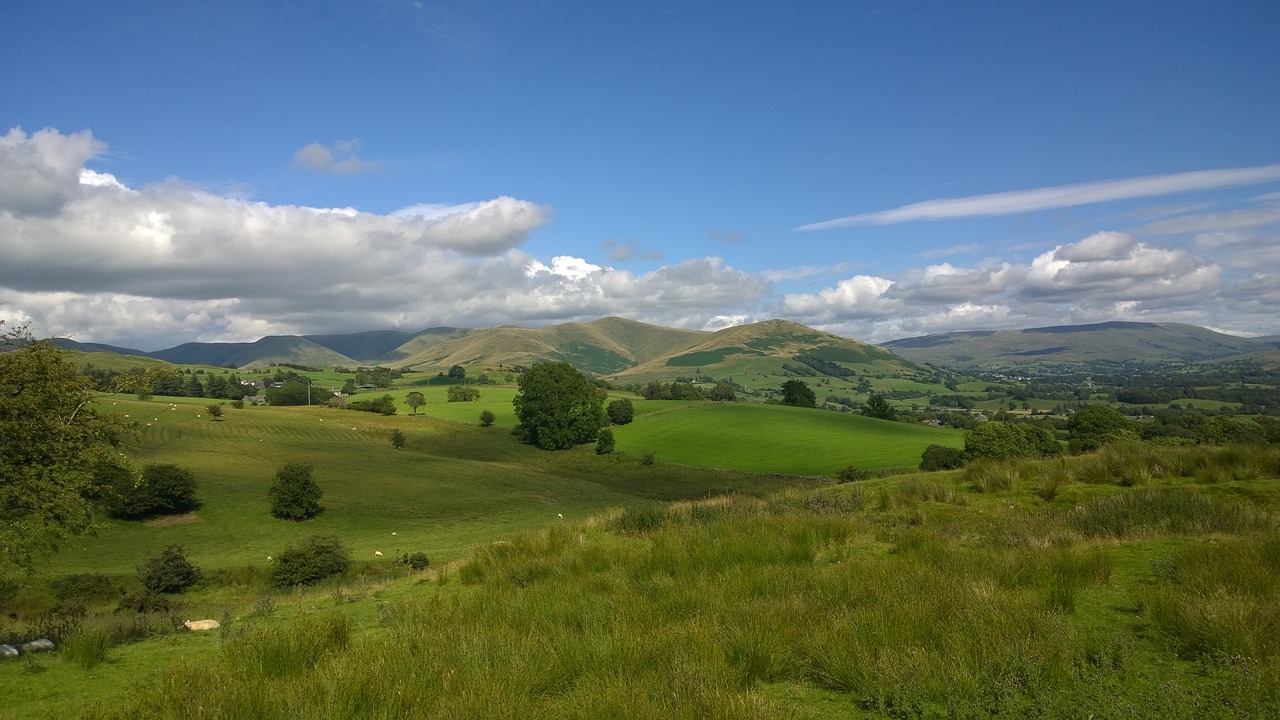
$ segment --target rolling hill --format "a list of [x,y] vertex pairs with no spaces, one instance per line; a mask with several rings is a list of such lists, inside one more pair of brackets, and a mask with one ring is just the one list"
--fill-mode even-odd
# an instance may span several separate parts
[[1275,339],[1237,337],[1190,325],[1166,323],[1107,322],[1087,325],[1046,327],[1018,330],[953,332],[889,341],[884,347],[910,360],[957,368],[1000,369],[1067,363],[1094,362],[1160,364],[1197,362],[1275,349]]

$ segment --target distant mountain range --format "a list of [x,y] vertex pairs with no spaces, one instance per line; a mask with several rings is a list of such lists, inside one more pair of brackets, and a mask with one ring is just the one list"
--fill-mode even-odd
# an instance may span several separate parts
[[1192,325],[1167,323],[1106,322],[1097,324],[1047,327],[1016,330],[952,332],[885,342],[884,347],[907,359],[958,369],[992,369],[1089,362],[1162,364],[1209,361],[1255,353],[1270,353],[1280,348],[1280,337],[1245,338],[1228,335]]
[[865,365],[892,372],[914,372],[919,362],[958,369],[989,369],[1086,362],[1139,363],[1183,363],[1278,351],[1280,338],[1240,338],[1189,325],[1120,322],[1014,330],[957,332],[896,340],[877,347],[779,319],[710,332],[661,327],[610,316],[590,323],[569,323],[540,328],[505,326],[487,329],[439,327],[416,332],[382,331],[328,335],[270,336],[251,343],[189,343],[153,352],[61,339],[54,341],[64,348],[153,358],[173,363],[254,368],[284,363],[317,367],[374,365],[431,371],[457,366],[531,365],[540,361],[566,361],[587,372],[624,381],[666,380],[679,375],[785,374],[784,364],[800,356],[855,366]]

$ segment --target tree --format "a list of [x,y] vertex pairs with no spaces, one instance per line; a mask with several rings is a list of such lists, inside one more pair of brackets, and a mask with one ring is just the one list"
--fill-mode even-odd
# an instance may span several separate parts
[[205,397],[205,391],[204,386],[193,372],[183,385],[184,394],[189,397]]
[[624,398],[620,398],[610,401],[606,407],[606,412],[610,423],[617,425],[626,425],[633,421],[634,413],[634,409],[633,404],[630,399]]
[[484,410],[480,414],[479,418],[481,427],[490,427],[496,422],[496,418],[493,412],[488,410]]
[[205,407],[212,420],[219,420],[223,414],[223,410],[220,404],[211,404]]
[[720,379],[715,385],[709,393],[708,398],[713,401],[728,402],[736,402],[736,389],[732,383],[724,379]]
[[614,453],[615,445],[615,439],[612,430],[608,428],[601,428],[598,432],[596,447],[595,452],[600,455]]
[[448,377],[458,379],[464,379],[466,376],[466,371],[464,367],[456,364],[449,368],[447,373]]
[[871,395],[868,400],[863,409],[863,416],[892,421],[896,418],[896,413],[885,398],[879,395]]
[[965,433],[965,453],[967,458],[977,458],[982,457],[996,459],[1047,457],[1061,453],[1061,446],[1047,430],[1030,424],[992,421],[982,423]]
[[523,441],[543,449],[554,450],[564,449],[594,441],[604,422],[603,402],[606,396],[604,391],[593,384],[567,362],[537,364],[521,375],[518,381],[518,392],[512,403],[519,421],[516,431]]
[[174,464],[147,464],[139,475],[111,460],[100,465],[97,472],[107,498],[106,507],[108,514],[115,518],[131,520],[166,514],[180,514],[199,508],[199,503],[196,497],[196,481],[194,473],[190,470]]
[[93,492],[93,468],[108,458],[118,458],[115,448],[127,432],[123,419],[98,414],[93,402],[92,382],[66,359],[62,350],[47,341],[35,343],[23,329],[8,331],[0,326],[0,363],[0,482],[0,575],[10,566],[31,571],[38,560],[52,554],[64,542],[87,531],[91,527],[92,507],[87,495]]
[[182,546],[170,545],[159,556],[151,558],[139,569],[139,577],[144,587],[153,592],[168,593],[178,593],[199,582],[202,577],[201,571],[187,560]]
[[422,406],[425,402],[425,398],[421,392],[413,391],[408,394],[404,403],[407,405],[413,410],[413,414],[416,415],[418,407]]
[[447,390],[447,402],[471,402],[479,399],[480,395],[479,389],[471,386],[459,385],[451,385]]
[[406,437],[402,431],[396,428],[391,435],[391,443],[394,449],[403,449],[406,444]]
[[814,392],[803,381],[795,380],[788,380],[782,384],[783,399],[782,400],[783,404],[792,406],[812,408],[816,407],[816,397]]
[[290,462],[281,467],[268,491],[268,496],[271,502],[271,512],[275,517],[297,521],[307,520],[321,513],[323,509],[319,502],[324,493],[314,480],[312,466],[304,463]]
[[286,588],[302,585],[310,585],[330,576],[341,574],[350,566],[352,559],[350,550],[334,535],[314,535],[308,538],[299,546],[289,546],[276,557],[269,582],[275,587]]
[[1121,442],[1138,440],[1141,436],[1134,422],[1127,418],[1115,408],[1108,405],[1095,404],[1086,406],[1073,413],[1067,423],[1070,447],[1073,452],[1082,452],[1095,450],[1107,443]]
[[961,449],[932,444],[926,448],[922,455],[922,459],[918,469],[924,471],[936,471],[953,469],[963,467],[965,459],[965,453]]

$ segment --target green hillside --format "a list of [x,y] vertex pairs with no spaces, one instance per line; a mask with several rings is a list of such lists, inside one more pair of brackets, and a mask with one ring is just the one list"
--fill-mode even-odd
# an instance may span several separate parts
[[1048,327],[1022,330],[976,331],[948,333],[890,341],[884,344],[886,348],[910,360],[957,368],[998,369],[1065,363],[1094,362],[1163,364],[1193,362],[1274,349],[1274,344],[1268,340],[1237,337],[1190,325],[1163,323],[1108,322],[1088,325]]

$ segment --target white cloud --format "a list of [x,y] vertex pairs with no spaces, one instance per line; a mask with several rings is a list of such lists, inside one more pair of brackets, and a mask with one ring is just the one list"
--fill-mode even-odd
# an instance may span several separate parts
[[1093,235],[1077,243],[1060,246],[1042,254],[1033,260],[1021,293],[1024,297],[1057,302],[1084,302],[1134,300],[1200,295],[1215,288],[1221,274],[1221,267],[1207,259],[1194,257],[1182,250],[1158,247],[1134,241],[1132,237],[1121,233],[1104,232]]
[[918,221],[984,216],[999,216],[1127,199],[1158,196],[1188,191],[1257,184],[1280,180],[1280,164],[1248,168],[1220,169],[1084,183],[949,199],[932,200],[910,204],[895,209],[849,216],[802,226],[796,230],[807,231],[823,230],[858,225],[882,225]]
[[305,145],[296,151],[293,157],[293,165],[297,168],[342,175],[374,172],[381,169],[381,165],[376,162],[363,160],[358,156],[360,141],[356,139],[335,142],[331,147],[314,142]]

